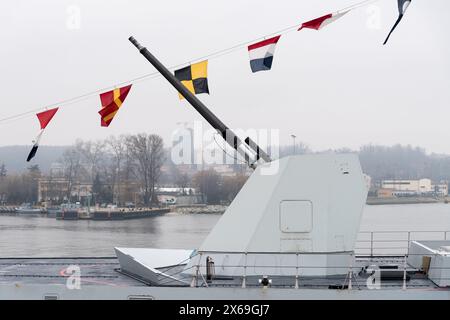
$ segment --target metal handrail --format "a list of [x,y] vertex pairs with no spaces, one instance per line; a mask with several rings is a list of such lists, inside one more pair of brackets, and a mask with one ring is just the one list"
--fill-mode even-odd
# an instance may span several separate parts
[[[292,279],[292,282],[276,283],[269,285],[275,287],[292,287],[296,289],[300,289],[299,280],[307,281],[302,287],[308,286],[321,287],[332,285],[338,285],[340,289],[354,290],[352,281],[354,281],[358,289],[360,289],[357,274],[364,270],[368,266],[353,266],[351,258],[349,265],[329,266],[318,266],[314,265],[302,266],[298,258],[304,255],[308,255],[308,253],[296,253],[296,263],[291,265],[259,265],[249,264],[246,258],[243,264],[225,264],[215,265],[215,267],[238,268],[243,268],[243,276],[235,275],[232,277],[242,277],[242,281],[241,286],[237,283],[218,282],[213,285],[239,287],[245,288],[249,285],[246,281],[249,276],[247,272],[247,268],[269,268],[286,269],[291,270],[295,268],[295,274],[279,275],[288,279]],[[300,275],[300,269],[341,269],[348,270],[347,275],[342,274],[342,278],[335,282],[325,283],[322,281],[312,284],[307,282],[316,279],[322,279],[322,277]],[[394,260],[397,264],[397,271],[403,272],[403,277],[396,282],[396,284],[390,282],[382,284],[383,286],[396,287],[401,287],[402,290],[408,290],[408,280],[407,274],[413,272],[423,272],[419,269],[411,267],[407,264],[408,254],[401,256],[397,256]],[[207,266],[200,258],[197,262],[189,268],[184,270],[195,269],[191,286],[199,287],[197,281],[199,277],[203,280],[202,286],[210,287],[204,277],[201,270]],[[450,267],[442,267],[430,266],[426,273],[430,273],[433,270],[450,270]],[[432,280],[450,280],[450,278],[443,275],[434,275]],[[381,275],[384,271],[391,271],[376,267],[373,271],[377,272]],[[424,285],[412,283],[409,286],[414,288],[421,287],[428,287]],[[273,274],[267,274],[252,274],[252,276],[276,276]],[[421,256],[424,254],[411,254],[409,256]],[[440,256],[437,252],[428,256]],[[366,258],[360,258],[356,257],[356,260],[363,260]],[[259,253],[258,255],[263,255],[268,253]],[[247,251],[246,256],[251,255]],[[251,286],[256,286],[252,282]],[[202,256],[201,252],[198,256]]]
[[[361,231],[358,235],[359,238],[363,235],[368,235],[369,239],[356,239],[356,244],[370,245],[368,246],[356,246],[354,251],[349,251],[337,252],[333,254],[353,255],[356,259],[372,258],[377,257],[376,250],[400,250],[403,252],[395,254],[390,253],[379,254],[385,257],[390,257],[399,259],[403,259],[403,267],[399,266],[398,270],[403,270],[403,278],[402,289],[407,290],[407,272],[419,271],[415,268],[409,268],[407,262],[407,257],[421,254],[412,254],[409,252],[410,242],[419,240],[426,241],[440,241],[447,240],[450,231],[439,230],[435,231],[427,230],[405,231],[392,231]],[[313,255],[330,254],[326,252],[287,252],[282,254],[296,254],[296,264],[287,266],[273,265],[248,265],[248,255],[271,255],[276,252],[241,252],[205,251],[196,253],[201,256],[204,254],[230,254],[245,255],[244,264],[228,265],[215,265],[215,267],[238,268],[242,268],[243,270],[241,287],[244,288],[248,285],[246,281],[248,276],[247,271],[248,268],[277,268],[281,270],[293,270],[295,267],[294,284],[294,288],[299,288],[300,274],[300,269],[346,269],[348,272],[342,287],[347,283],[348,290],[352,290],[352,283],[355,272],[361,271],[361,266],[352,266],[352,258],[348,266],[316,266],[312,265],[306,266],[299,265],[299,259],[303,255]],[[196,284],[201,268],[207,267],[201,263],[201,257],[196,265],[196,275],[193,277],[191,285]],[[445,267],[429,267],[428,272],[434,269],[450,269]],[[363,254],[360,250],[370,250],[370,254]],[[386,235],[395,235],[394,238],[386,238]],[[398,246],[399,243],[406,243],[406,246]],[[443,277],[439,280],[448,280]],[[423,236],[428,234],[428,238]],[[394,245],[389,246],[389,243]]]
[[[375,250],[404,250],[404,254],[409,254],[409,249],[411,241],[420,241],[418,240],[427,241],[444,241],[448,239],[448,235],[450,231],[444,230],[416,230],[412,231],[396,230],[391,231],[360,231],[356,240],[356,245],[355,250],[370,250],[370,257],[375,255]],[[400,247],[392,246],[384,247],[374,246],[378,243],[404,243],[408,244],[404,247]],[[390,235],[396,235],[401,237],[399,238],[388,238],[376,239],[375,235]],[[370,247],[358,247],[357,244],[365,244],[370,243]],[[361,239],[360,235],[366,235],[370,237]],[[424,237],[424,235],[436,235],[432,237]],[[357,252],[357,254],[361,254],[361,252]],[[420,238],[417,237],[421,234]]]
[[449,233],[450,231],[450,230],[388,230],[385,230],[381,231],[359,231],[359,234],[366,233],[370,234],[371,233],[446,233],[444,232]]

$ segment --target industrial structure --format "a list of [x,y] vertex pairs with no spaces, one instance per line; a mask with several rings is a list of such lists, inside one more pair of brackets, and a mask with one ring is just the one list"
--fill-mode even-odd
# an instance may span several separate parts
[[381,187],[386,192],[390,190],[393,196],[418,196],[425,195],[448,196],[448,181],[442,181],[438,183],[433,183],[429,178],[422,178],[424,179],[412,180],[383,180],[381,183]]

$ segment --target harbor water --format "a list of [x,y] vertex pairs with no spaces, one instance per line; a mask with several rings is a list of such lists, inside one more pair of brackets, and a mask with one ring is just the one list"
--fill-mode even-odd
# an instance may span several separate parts
[[[221,216],[221,214],[191,214],[169,213],[164,215],[145,219],[117,221],[91,221],[87,220],[67,221],[44,217],[4,216],[0,216],[0,257],[101,257],[114,256],[114,247],[135,247],[185,249],[192,249],[199,246]],[[388,205],[366,206],[364,210],[360,231],[450,231],[450,204],[434,203],[428,204]]]

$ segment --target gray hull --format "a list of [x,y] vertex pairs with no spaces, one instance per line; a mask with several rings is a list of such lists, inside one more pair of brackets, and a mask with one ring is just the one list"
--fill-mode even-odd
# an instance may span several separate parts
[[202,288],[150,287],[112,287],[92,285],[79,289],[68,289],[63,285],[0,285],[0,300],[17,299],[21,300],[34,299],[91,300],[119,300],[142,299],[173,300],[290,300],[401,300],[409,299],[434,300],[450,300],[450,291],[433,291],[421,289],[395,290],[384,289],[376,290],[335,290],[313,289],[245,288]]

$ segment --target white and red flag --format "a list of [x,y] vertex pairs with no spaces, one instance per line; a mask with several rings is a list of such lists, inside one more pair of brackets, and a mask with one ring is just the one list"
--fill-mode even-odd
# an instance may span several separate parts
[[52,119],[58,110],[60,108],[55,108],[39,113],[36,114],[40,123],[40,131],[35,140],[33,140],[33,144],[34,144],[27,158],[27,162],[28,162],[35,156],[38,149],[41,137],[44,131],[44,130]]
[[302,23],[302,24],[298,30],[299,31],[303,29],[304,28],[319,30],[326,26],[327,25],[335,21],[343,16],[350,11],[348,10],[346,11],[338,12],[325,15],[321,17]]

